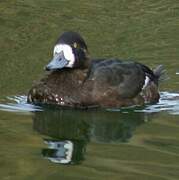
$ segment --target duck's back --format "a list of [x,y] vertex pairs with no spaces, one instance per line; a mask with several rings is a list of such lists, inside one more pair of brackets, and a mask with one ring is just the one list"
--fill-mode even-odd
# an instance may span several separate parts
[[128,62],[117,60],[104,60],[100,61],[97,61],[92,64],[91,70],[89,74],[89,79],[94,81],[95,82],[94,86],[96,86],[94,88],[100,89],[101,92],[106,91],[112,90],[113,91],[117,91],[119,96],[123,98],[131,98],[135,96],[140,92],[144,84],[145,80],[145,73],[142,69],[140,64],[133,62]]

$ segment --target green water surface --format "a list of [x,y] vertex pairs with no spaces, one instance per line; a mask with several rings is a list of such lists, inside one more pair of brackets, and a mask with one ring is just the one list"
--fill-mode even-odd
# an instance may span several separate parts
[[[47,179],[78,180],[165,180],[179,180],[179,109],[174,109],[179,106],[179,99],[173,106],[175,113],[158,107],[156,111],[146,112],[141,109],[134,111],[134,109],[110,110],[92,110],[88,111],[61,109],[48,109],[41,112],[29,113],[0,111],[0,179],[5,180],[43,180]],[[88,45],[89,50],[92,57],[114,57],[124,59],[133,59],[145,64],[152,68],[159,64],[164,64],[170,79],[160,86],[161,92],[179,93],[179,75],[175,74],[179,71],[179,38],[179,0],[114,0],[110,1],[104,0],[77,0],[5,0],[0,2],[0,102],[5,104],[10,101],[5,97],[20,95],[25,95],[31,87],[34,81],[43,76],[43,67],[48,62],[52,55],[53,46],[56,39],[62,32],[69,30],[77,31],[83,36]],[[73,163],[65,165],[54,163],[42,156],[42,151],[48,147],[44,142],[44,138],[59,140],[71,140],[75,145],[76,154],[73,158]]]

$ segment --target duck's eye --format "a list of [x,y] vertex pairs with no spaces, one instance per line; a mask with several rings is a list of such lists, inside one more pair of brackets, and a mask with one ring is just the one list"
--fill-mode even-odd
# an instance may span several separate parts
[[76,48],[78,47],[76,46],[78,46],[76,42],[74,42],[73,47]]

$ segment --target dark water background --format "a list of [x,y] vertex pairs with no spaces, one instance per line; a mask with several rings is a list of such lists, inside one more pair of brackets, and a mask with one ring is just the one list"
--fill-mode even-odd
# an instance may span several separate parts
[[[139,0],[134,1],[126,0],[101,1],[45,0],[7,0],[0,2],[0,107],[0,179],[6,180],[33,179],[62,179],[66,180],[71,179],[94,179],[98,180],[103,179],[116,180],[120,179],[131,180],[137,179],[148,180],[179,180],[179,53],[178,49],[179,45],[178,33],[179,5],[178,0],[151,0],[147,1]],[[45,107],[36,107],[26,104],[26,95],[34,80],[39,79],[43,74],[43,66],[51,59],[53,45],[58,35],[67,30],[79,31],[85,38],[92,57],[113,57],[137,60],[153,68],[159,64],[163,64],[167,70],[170,79],[161,85],[161,99],[158,104],[139,108],[129,108],[86,111]],[[72,153],[68,164],[64,164],[57,157],[63,158],[64,152],[68,148]]]

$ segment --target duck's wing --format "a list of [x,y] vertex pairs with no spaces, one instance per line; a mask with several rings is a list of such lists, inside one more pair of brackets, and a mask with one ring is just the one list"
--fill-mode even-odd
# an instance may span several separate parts
[[103,60],[99,61],[95,61],[92,65],[89,72],[88,79],[88,80],[92,81],[93,89],[93,93],[101,94],[114,94],[119,97],[122,98],[132,98],[139,94],[142,90],[143,85],[144,87],[145,81],[146,73],[149,73],[152,77],[152,71],[147,67],[141,64],[133,62],[128,62],[117,60]]

